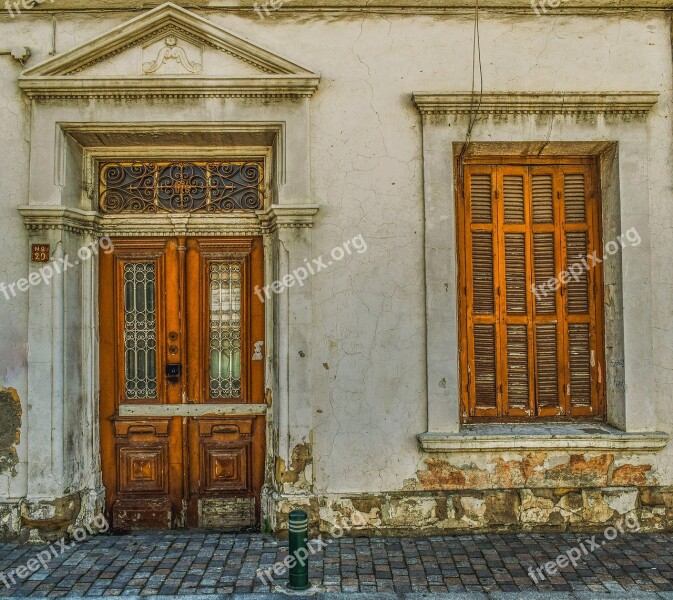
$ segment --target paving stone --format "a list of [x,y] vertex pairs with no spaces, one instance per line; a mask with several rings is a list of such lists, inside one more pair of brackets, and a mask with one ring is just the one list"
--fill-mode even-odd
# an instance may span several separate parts
[[[448,536],[414,539],[410,538],[334,539],[324,551],[311,556],[310,581],[326,590],[332,600],[335,592],[349,593],[349,600],[384,599],[382,593],[398,599],[414,600],[414,594],[423,594],[423,600],[431,600],[434,594],[451,594],[451,598],[510,598],[506,594],[517,593],[523,599],[603,598],[673,598],[673,534],[633,534],[621,536],[590,554],[584,554],[575,566],[569,565],[535,580],[528,574],[563,555],[588,536],[571,534],[511,534],[503,535]],[[0,585],[0,597],[95,597],[118,596],[148,600],[167,600],[160,596],[203,597],[236,593],[249,600],[255,595],[264,594],[267,600],[273,588],[287,585],[288,573],[274,574],[272,568],[289,554],[287,544],[265,535],[226,535],[166,532],[118,536],[100,536],[88,539],[29,578],[8,587]],[[0,543],[0,573],[11,574],[41,549]]]

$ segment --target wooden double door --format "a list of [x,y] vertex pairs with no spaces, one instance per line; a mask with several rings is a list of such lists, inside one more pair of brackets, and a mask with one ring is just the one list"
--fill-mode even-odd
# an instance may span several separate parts
[[263,247],[261,238],[185,238],[121,238],[113,240],[115,250],[100,257],[100,350],[101,366],[100,399],[102,465],[108,515],[117,530],[193,527],[232,531],[245,530],[259,526],[259,494],[263,482],[265,447],[264,350],[264,306],[253,290],[263,284]]

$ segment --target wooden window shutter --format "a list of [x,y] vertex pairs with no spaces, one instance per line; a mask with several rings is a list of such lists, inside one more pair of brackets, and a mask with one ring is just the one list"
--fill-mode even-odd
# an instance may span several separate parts
[[497,379],[497,365],[499,361],[497,321],[497,286],[498,274],[495,253],[497,243],[495,226],[494,177],[489,168],[483,172],[475,171],[468,176],[469,186],[469,211],[467,217],[470,225],[467,229],[467,238],[469,262],[468,284],[469,290],[468,299],[471,317],[468,327],[468,337],[471,341],[470,353],[471,357],[469,379],[470,396],[473,400],[475,408],[485,414],[494,416],[498,414],[499,383]]
[[598,218],[592,205],[593,187],[591,173],[587,171],[566,169],[563,174],[563,208],[565,236],[564,253],[566,271],[576,274],[568,278],[565,306],[566,320],[565,328],[567,355],[567,410],[572,416],[594,415],[598,407],[594,393],[600,386],[601,380],[594,381],[594,372],[599,373],[603,363],[602,354],[598,352],[599,339],[602,347],[602,316],[600,321],[593,316],[603,307],[597,307],[594,290],[600,287],[602,281],[597,279],[597,268],[586,268],[593,262],[589,257],[597,247],[596,222]]
[[527,196],[525,167],[503,167],[497,169],[498,193],[498,220],[497,225],[499,241],[498,247],[499,261],[502,266],[502,280],[499,285],[503,291],[500,303],[500,319],[503,325],[500,345],[502,350],[500,369],[503,386],[500,415],[527,416],[530,412],[532,397],[532,387],[531,375],[534,369],[530,362],[532,355],[530,344],[531,336],[529,289],[531,283],[529,273],[530,257],[528,251],[530,234],[527,230],[527,224],[530,220],[530,203]]
[[[462,391],[463,414],[466,419],[525,419],[537,417],[598,417],[602,411],[603,375],[601,274],[600,265],[587,258],[598,248],[600,209],[595,191],[594,165],[589,161],[559,164],[541,162],[519,165],[477,163],[465,165],[461,204],[458,208],[461,286],[462,293],[460,306]],[[564,270],[570,274],[558,287],[552,283]]]

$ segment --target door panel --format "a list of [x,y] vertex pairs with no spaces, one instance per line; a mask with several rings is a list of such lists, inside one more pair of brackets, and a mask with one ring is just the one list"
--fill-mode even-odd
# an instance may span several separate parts
[[254,450],[263,442],[264,422],[262,417],[223,418],[219,417],[199,417],[191,420],[189,429],[190,451],[190,497],[187,523],[199,523],[203,526],[220,528],[229,520],[233,528],[255,509],[260,487],[255,474],[263,470],[262,456]]
[[264,472],[265,419],[264,415],[233,416],[242,404],[264,404],[264,360],[260,351],[264,343],[264,305],[251,291],[263,282],[263,246],[260,238],[115,239],[113,253],[101,257],[100,318],[101,368],[101,428],[103,475],[107,493],[106,506],[116,528],[212,527],[234,530],[259,525],[259,498]]
[[155,419],[133,420],[117,418],[113,420],[116,439],[116,458],[117,482],[119,498],[114,505],[113,520],[130,528],[141,527],[170,527],[173,515],[170,499],[169,480],[169,435],[171,424],[170,419]]

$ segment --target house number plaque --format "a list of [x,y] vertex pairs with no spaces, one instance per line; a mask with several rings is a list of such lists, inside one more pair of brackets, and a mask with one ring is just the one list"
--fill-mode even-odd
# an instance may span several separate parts
[[32,244],[31,251],[31,262],[36,263],[48,263],[50,260],[50,244]]

